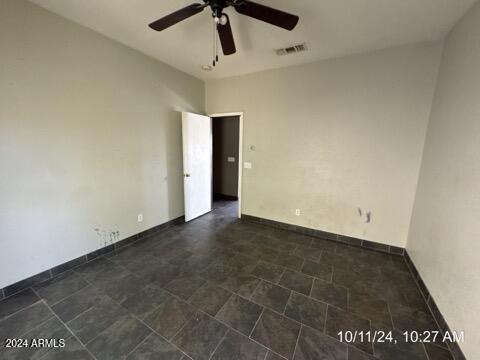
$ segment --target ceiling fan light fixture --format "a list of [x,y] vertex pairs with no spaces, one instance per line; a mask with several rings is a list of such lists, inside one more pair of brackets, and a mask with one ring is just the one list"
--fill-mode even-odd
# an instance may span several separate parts
[[219,17],[215,17],[215,23],[220,24],[218,25],[223,25],[223,26],[227,24],[228,20],[227,16],[224,14],[223,14]]

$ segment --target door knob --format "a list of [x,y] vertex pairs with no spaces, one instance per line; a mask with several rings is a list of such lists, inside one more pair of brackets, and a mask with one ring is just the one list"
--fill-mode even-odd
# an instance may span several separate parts
[[184,174],[184,177],[190,177],[190,174]]

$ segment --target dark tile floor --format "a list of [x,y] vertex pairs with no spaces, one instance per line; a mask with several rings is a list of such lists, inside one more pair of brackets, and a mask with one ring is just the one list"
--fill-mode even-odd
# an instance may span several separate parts
[[[60,348],[0,349],[0,359],[204,359],[227,360],[235,359],[356,360],[421,360],[452,359],[442,343],[432,344],[406,343],[400,333],[405,330],[438,330],[401,257],[350,247],[340,244],[236,220],[236,203],[217,203],[213,212],[187,224],[176,226],[150,238],[61,274],[52,279],[0,301],[0,338],[42,338],[65,339],[67,346]],[[338,331],[356,331],[393,330],[399,343],[374,343],[358,340],[347,344],[339,341]]]

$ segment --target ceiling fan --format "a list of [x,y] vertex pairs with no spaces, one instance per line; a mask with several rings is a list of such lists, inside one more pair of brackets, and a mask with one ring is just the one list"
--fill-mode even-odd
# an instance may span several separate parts
[[[183,8],[171,14],[161,18],[149,24],[149,27],[157,31],[162,31],[184,20],[201,12],[207,7],[211,8],[215,28],[218,34],[224,55],[230,55],[236,53],[236,48],[228,15],[223,12],[224,9],[231,6],[239,13],[291,31],[295,28],[299,20],[299,17],[276,9],[247,0],[203,0],[204,4],[196,3]],[[216,61],[218,61],[218,55],[216,55]],[[216,45],[216,39],[214,41]]]

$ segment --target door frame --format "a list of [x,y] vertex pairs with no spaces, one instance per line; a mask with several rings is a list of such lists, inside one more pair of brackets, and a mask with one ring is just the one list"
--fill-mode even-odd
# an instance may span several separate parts
[[[214,122],[214,118],[222,117],[235,116],[239,116],[239,145],[238,166],[238,218],[241,218],[242,212],[242,181],[243,159],[243,122],[244,112],[230,112],[228,113],[223,113],[207,114]],[[213,177],[213,170],[212,175]]]

